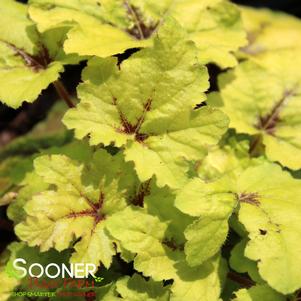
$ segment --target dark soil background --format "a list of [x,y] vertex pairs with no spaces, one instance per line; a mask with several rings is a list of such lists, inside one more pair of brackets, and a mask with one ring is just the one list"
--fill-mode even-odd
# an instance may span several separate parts
[[244,5],[258,7],[267,7],[272,9],[275,10],[283,11],[301,18],[301,1],[299,0],[234,0],[232,2]]

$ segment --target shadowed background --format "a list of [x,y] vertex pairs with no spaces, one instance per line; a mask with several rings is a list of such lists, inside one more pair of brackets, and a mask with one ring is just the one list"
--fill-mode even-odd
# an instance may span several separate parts
[[278,10],[286,12],[296,16],[301,17],[301,1],[299,0],[234,0],[236,1],[232,1],[232,2],[245,5],[257,7],[268,7],[274,10]]

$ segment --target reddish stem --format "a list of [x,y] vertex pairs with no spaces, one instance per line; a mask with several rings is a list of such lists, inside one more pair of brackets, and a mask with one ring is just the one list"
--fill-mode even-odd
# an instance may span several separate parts
[[66,103],[69,107],[70,108],[74,108],[75,106],[71,99],[71,98],[68,92],[63,84],[60,80],[56,80],[58,81],[53,82],[53,84],[58,94]]
[[249,288],[255,285],[255,283],[251,279],[244,277],[237,273],[230,271],[229,273],[228,271],[227,277],[231,280],[241,285],[242,287]]

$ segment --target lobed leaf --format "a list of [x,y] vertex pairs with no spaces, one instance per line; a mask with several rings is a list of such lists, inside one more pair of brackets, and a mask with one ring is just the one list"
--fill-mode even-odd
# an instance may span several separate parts
[[[301,47],[301,45],[299,37],[301,29],[301,24],[300,20],[293,16],[282,12],[269,10],[270,9],[256,9],[249,7],[239,6],[244,27],[247,33],[248,45],[240,49],[239,55],[246,56],[250,58],[262,53],[280,50],[280,49],[299,48]],[[279,39],[278,36],[285,36],[285,39]]]
[[165,235],[167,227],[165,222],[160,220],[156,217],[148,214],[145,209],[141,209],[128,207],[114,216],[107,224],[107,228],[110,234],[121,243],[122,246],[132,252],[136,253],[134,260],[134,266],[136,270],[142,272],[144,276],[149,277],[156,281],[172,279],[174,280],[171,290],[170,300],[176,301],[187,298],[187,300],[218,301],[221,289],[221,282],[222,264],[218,255],[202,265],[193,268],[188,266],[180,246],[170,239],[167,241]]
[[230,53],[247,44],[238,8],[227,1],[210,1],[204,0],[200,1],[192,0],[184,2],[180,0],[174,1],[167,0],[161,1],[148,0],[144,1],[139,0],[123,1],[119,0],[115,1],[110,0],[96,1],[81,1],[81,5],[76,1],[71,1],[67,3],[61,1],[45,0],[31,0],[30,16],[38,25],[38,29],[42,32],[51,28],[63,27],[70,29],[68,33],[64,48],[67,53],[77,53],[81,55],[94,55],[102,57],[110,56],[117,53],[121,53],[130,48],[143,47],[150,45],[156,31],[166,19],[173,17],[187,29],[191,38],[198,46],[200,60],[204,63],[214,62],[225,68],[236,65],[236,58]]
[[255,136],[254,141],[251,147],[251,153],[255,153],[261,138],[262,139],[266,152],[267,157],[271,160],[280,162],[283,165],[295,170],[300,169],[301,165],[300,156],[301,145],[300,128],[301,124],[300,115],[300,74],[298,58],[298,51],[288,50],[283,52],[265,54],[257,57],[255,62],[248,61],[243,63],[236,68],[221,76],[219,80],[222,94],[213,96],[221,98],[221,107],[230,118],[230,126],[240,133],[245,133]]
[[140,51],[118,66],[116,59],[92,59],[84,73],[85,82],[79,87],[80,103],[76,108],[68,111],[64,118],[64,122],[69,129],[75,129],[77,138],[82,138],[86,135],[90,135],[90,144],[95,145],[101,143],[108,145],[112,143],[116,146],[125,148],[125,156],[127,161],[134,161],[139,179],[143,182],[155,175],[159,186],[168,185],[172,187],[177,187],[185,182],[185,174],[188,168],[187,160],[199,159],[206,153],[209,146],[215,144],[226,129],[228,120],[220,111],[207,107],[196,110],[192,110],[194,106],[205,98],[204,92],[208,86],[208,76],[205,68],[198,63],[195,57],[196,49],[192,42],[187,42],[184,33],[175,21],[171,20],[160,32],[155,41],[154,47]]
[[[56,186],[56,190],[47,190],[35,196],[24,205],[27,216],[26,220],[16,226],[16,233],[22,240],[27,241],[30,246],[40,246],[42,251],[46,251],[53,247],[60,251],[69,248],[71,243],[76,239],[81,238],[74,246],[75,251],[72,256],[71,261],[80,262],[91,262],[97,265],[101,262],[108,268],[111,263],[112,257],[115,253],[111,239],[104,233],[104,226],[113,214],[126,207],[126,197],[127,193],[123,179],[128,175],[131,180],[131,173],[126,174],[127,164],[123,162],[120,156],[114,159],[104,151],[100,151],[95,154],[91,164],[95,168],[105,166],[107,167],[89,175],[90,167],[85,171],[84,165],[63,155],[42,156],[35,160],[35,169],[37,173],[47,183]],[[112,165],[115,166],[115,175],[106,173]],[[119,173],[120,182],[116,179],[112,181],[111,176],[115,177]],[[123,178],[120,173],[125,173]],[[97,250],[97,256],[95,256],[95,250]]]
[[[3,17],[0,22],[1,29],[0,38],[0,100],[9,106],[15,108],[19,107],[23,101],[32,102],[38,97],[42,90],[47,88],[50,83],[58,79],[59,75],[64,69],[61,63],[52,61],[48,61],[48,50],[44,47],[33,22],[27,17],[27,6],[12,0],[8,0],[1,5],[0,12]],[[10,24],[14,24],[13,28]]]
[[[240,223],[244,225],[250,240],[247,244],[244,254],[247,258],[257,262],[260,276],[274,289],[284,294],[291,294],[300,287],[301,275],[299,270],[300,262],[299,257],[300,247],[297,241],[300,234],[299,222],[301,213],[300,208],[300,181],[291,177],[287,172],[282,171],[279,166],[267,162],[259,165],[251,166],[237,175],[227,175],[211,183],[204,183],[198,179],[193,180],[178,193],[175,204],[182,212],[196,216],[200,216],[200,220],[186,229],[185,235],[188,240],[185,247],[185,252],[189,263],[193,265],[201,263],[217,252],[226,238],[227,232],[226,223],[238,203],[239,207],[237,209]],[[206,247],[201,248],[206,242]]]
[[186,258],[189,265],[194,266],[200,265],[213,256],[218,253],[221,247],[225,241],[228,234],[228,220],[236,205],[236,198],[231,192],[232,183],[225,178],[222,178],[214,182],[207,184],[198,179],[192,180],[178,192],[175,203],[176,207],[185,213],[193,216],[200,217],[196,221],[187,227],[184,233],[187,240],[185,247]]

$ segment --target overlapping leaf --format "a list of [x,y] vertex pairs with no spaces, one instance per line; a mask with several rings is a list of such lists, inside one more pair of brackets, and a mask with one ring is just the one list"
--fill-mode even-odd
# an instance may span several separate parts
[[1,254],[0,261],[0,275],[2,284],[0,288],[0,301],[5,301],[9,299],[13,290],[20,284],[20,280],[10,276],[7,272],[6,267],[6,265],[12,254],[17,246],[16,247],[16,243],[12,243],[12,244],[8,246],[6,250]]
[[250,242],[248,243],[244,254],[249,258],[258,262],[259,273],[263,279],[267,281],[269,285],[278,291],[284,294],[292,293],[300,287],[301,283],[301,275],[299,267],[301,263],[298,255],[301,250],[301,246],[298,240],[301,232],[300,223],[301,210],[300,209],[300,195],[301,189],[300,180],[293,179],[288,173],[284,172],[276,165],[265,164],[261,166],[249,168],[239,179],[240,197],[241,207],[239,213],[239,220],[246,228],[249,233]]
[[[69,143],[72,137],[71,133],[66,131],[65,127],[61,124],[61,119],[66,109],[65,104],[61,102],[56,104],[48,114],[47,118],[38,124],[28,133],[17,138],[0,150],[0,160],[2,161],[0,165],[0,205],[4,205],[11,204],[8,209],[9,219],[18,220],[23,214],[23,208],[24,202],[32,192],[37,192],[46,189],[45,185],[40,185],[40,178],[35,172],[31,173],[33,168],[33,159],[42,152],[50,151],[55,152],[53,148],[58,147],[61,153],[67,153],[68,146],[63,146]],[[86,153],[88,146],[77,142],[72,142],[72,158],[79,152]]]
[[117,281],[116,285],[116,289],[121,297],[122,300],[133,301],[151,301],[155,300],[162,301],[169,301],[169,294],[168,287],[163,287],[162,283],[155,282],[151,279],[147,281],[137,274],[135,274],[131,277],[125,277]]
[[[171,290],[171,295],[170,300],[175,301],[184,300],[215,301],[219,301],[223,271],[223,265],[219,256],[213,258],[202,265],[193,268],[189,266],[185,260],[185,256],[180,245],[170,238],[166,239],[168,225],[155,216],[148,214],[146,209],[128,207],[111,218],[106,226],[109,232],[115,239],[119,241],[124,248],[136,254],[134,261],[134,266],[136,270],[142,272],[144,276],[151,277],[156,281],[172,279],[174,280]],[[170,223],[175,223],[173,219]]]
[[237,62],[231,53],[246,44],[245,34],[242,28],[239,10],[232,4],[227,1],[218,0],[214,1],[201,0],[177,1],[130,0],[126,1],[119,0],[87,1],[70,1],[36,0],[31,0],[32,5],[30,9],[30,16],[38,24],[38,28],[42,32],[51,28],[64,28],[71,29],[68,33],[64,48],[67,53],[77,53],[81,55],[93,55],[104,57],[123,52],[128,48],[143,47],[150,44],[155,32],[165,19],[171,16],[177,19],[188,31],[192,39],[198,45],[200,59],[203,63],[214,62],[224,67],[234,66]]
[[[257,262],[260,276],[274,289],[284,294],[292,293],[301,286],[301,275],[299,267],[301,263],[298,255],[301,250],[301,245],[297,242],[301,232],[299,220],[301,215],[300,204],[300,196],[301,188],[300,181],[292,178],[289,173],[282,171],[278,165],[266,163],[249,167],[238,176],[231,179],[228,175],[214,182],[206,184],[194,180],[177,195],[176,205],[181,211],[195,216],[200,215],[200,221],[206,221],[207,217],[214,221],[214,217],[224,218],[229,216],[230,207],[234,208],[233,203],[235,199],[239,202],[239,220],[246,228],[250,240],[244,252],[246,257]],[[216,234],[216,241],[212,236],[213,246],[217,249],[217,245],[224,241],[218,238],[225,238],[225,232],[219,228],[214,229],[209,222],[208,226],[196,230],[200,231],[200,236],[195,233],[196,239],[195,244],[200,241],[199,248],[199,253],[194,252],[195,257],[190,258],[194,261],[201,260],[203,254],[200,248],[201,243],[208,241],[206,245],[206,252],[212,245],[208,233],[206,239],[202,241],[204,231],[214,230],[211,235]],[[191,251],[187,246],[186,251],[188,258]]]
[[182,1],[175,1],[175,5],[171,5],[170,14],[175,17],[190,34],[190,36],[197,46],[200,51],[199,56],[201,63],[207,63],[212,62],[217,64],[223,68],[232,67],[236,65],[236,60],[232,54],[233,52],[246,44],[245,32],[243,31],[239,11],[235,5],[227,1],[216,0],[212,1],[205,0],[201,1],[196,0]]
[[[224,0],[155,1],[145,0],[30,0],[29,16],[37,26],[27,17],[27,6],[8,0],[0,9],[4,16],[0,21],[3,30],[0,34],[0,83],[0,98],[13,107],[19,106],[23,100],[31,101],[50,83],[57,79],[65,64],[78,61],[78,55],[93,55],[83,73],[83,81],[78,90],[81,101],[77,108],[68,111],[64,121],[80,140],[87,136],[91,145],[101,145],[114,154],[83,144],[48,149],[54,142],[43,140],[17,143],[0,157],[29,150],[35,153],[42,145],[44,155],[36,159],[34,171],[29,173],[33,157],[12,169],[13,183],[20,184],[17,196],[10,193],[11,181],[6,175],[11,163],[7,161],[0,166],[0,193],[7,192],[1,203],[9,204],[8,215],[16,224],[16,234],[31,246],[39,246],[46,261],[55,260],[73,249],[72,262],[86,262],[105,265],[100,276],[109,275],[101,286],[95,289],[97,299],[104,301],[122,300],[219,301],[228,266],[219,253],[227,239],[230,225],[243,238],[232,250],[229,264],[238,273],[247,273],[257,285],[235,292],[234,301],[283,301],[298,290],[301,286],[300,259],[301,247],[299,240],[301,233],[300,180],[294,179],[277,165],[265,162],[263,157],[253,159],[247,155],[266,154],[268,158],[294,170],[301,169],[300,86],[301,79],[299,43],[292,44],[300,30],[300,22],[286,16],[265,11],[256,13],[249,9],[242,9],[250,45],[241,49],[237,56],[249,59],[220,77],[221,94],[212,93],[205,106],[194,107],[204,101],[208,83],[208,73],[202,63],[214,62],[223,67],[235,66],[236,62],[232,52],[244,45],[245,39],[237,7]],[[19,283],[7,278],[2,266],[7,260],[2,258],[0,272],[5,288],[0,290],[0,299],[4,301]],[[231,118],[231,127],[243,135],[237,136],[232,129],[225,140],[216,145],[226,130],[228,121],[224,114],[209,105],[221,107]],[[136,51],[128,59],[104,58],[137,47],[152,47]],[[130,269],[130,276],[121,277],[113,268],[116,264]],[[24,248],[30,251],[18,252],[18,256],[38,254],[38,248]],[[59,146],[70,140],[70,136],[56,140]],[[274,37],[280,32],[288,37],[285,41]],[[225,296],[237,289],[229,286]],[[12,31],[11,20],[15,22],[17,30]],[[252,134],[251,150],[247,147]],[[231,232],[229,239],[237,235]]]
[[208,86],[208,76],[205,68],[198,63],[195,57],[196,49],[192,42],[187,42],[183,31],[174,21],[170,21],[160,32],[153,48],[143,50],[135,54],[119,66],[114,58],[104,59],[92,59],[84,73],[85,82],[79,87],[79,94],[81,101],[77,108],[69,110],[64,118],[64,122],[70,130],[74,128],[77,138],[82,138],[88,134],[92,145],[102,143],[106,145],[113,143],[119,147],[125,147],[126,160],[134,161],[139,178],[143,182],[156,175],[159,186],[169,185],[175,187],[183,183],[188,166],[186,160],[199,159],[205,154],[209,146],[215,144],[225,131],[228,123],[227,118],[219,111],[209,107],[193,110],[194,106],[205,98],[204,93]]
[[248,242],[247,238],[242,240],[232,249],[230,258],[229,263],[232,269],[242,274],[244,273],[248,273],[252,280],[256,282],[258,284],[264,284],[264,282],[260,276],[258,272],[257,264],[256,262],[251,260],[244,255],[245,249]]
[[248,289],[242,289],[235,293],[236,297],[232,300],[234,301],[263,301],[261,300],[270,301],[285,301],[285,297],[276,292],[266,285],[257,285]]
[[47,183],[57,188],[53,190],[48,190],[34,196],[24,207],[28,217],[25,221],[17,225],[16,230],[17,235],[31,246],[39,246],[43,252],[53,247],[60,251],[68,248],[74,239],[81,238],[74,246],[75,251],[71,260],[77,262],[88,262],[98,264],[102,262],[106,267],[110,265],[114,251],[112,242],[104,231],[104,227],[112,215],[125,207],[132,187],[131,183],[135,180],[135,176],[131,171],[130,165],[123,162],[121,156],[112,157],[104,151],[98,151],[94,156],[90,166],[85,166],[62,155],[42,156],[35,160],[35,171]]
[[256,57],[256,63],[250,61],[243,63],[233,70],[220,77],[220,81],[221,95],[212,95],[212,97],[221,97],[220,105],[224,111],[230,118],[230,127],[235,128],[237,132],[250,134],[255,136],[250,152],[255,154],[262,138],[267,157],[271,160],[278,161],[283,165],[295,170],[301,168],[301,142],[300,95],[300,87],[301,79],[300,68],[301,64],[299,52],[292,50],[282,50],[282,51],[264,54]]
[[59,74],[62,70],[62,66],[57,63],[50,64],[48,68],[44,68],[35,56],[38,54],[38,36],[35,30],[33,22],[27,18],[27,7],[12,0],[9,0],[1,5],[0,12],[5,17],[1,19],[0,48],[0,99],[10,106],[15,108],[19,106],[23,100],[32,101],[36,99],[42,89],[45,89],[50,83],[58,78]]
[[197,176],[206,182],[210,182],[219,178],[227,174],[231,175],[234,174],[238,175],[246,168],[252,165],[259,164],[266,159],[260,158],[256,159],[250,158],[249,153],[249,141],[246,136],[238,137],[240,136],[235,136],[229,130],[228,132],[219,143],[219,144],[211,148],[207,156],[202,160],[197,160],[193,166],[191,172],[190,172],[193,176]]
[[57,62],[50,63],[47,67],[41,66],[37,69],[29,64],[31,60],[34,65],[33,58],[28,56],[28,60],[26,63],[27,55],[21,54],[22,50],[19,50],[14,47],[0,41],[0,86],[0,100],[11,107],[16,108],[20,106],[23,101],[32,102],[36,99],[42,90],[48,87],[48,85],[58,79],[59,73],[63,71],[63,68],[61,64]]
[[[26,267],[35,263],[45,266],[51,263],[62,264],[62,263],[66,264],[70,255],[70,251],[58,252],[53,250],[40,254],[38,248],[31,248],[20,242],[14,242],[7,246],[4,257],[2,254],[0,265],[0,272],[2,284],[0,290],[0,300],[3,301],[9,300],[16,301],[27,298],[23,296],[16,296],[12,295],[13,292],[17,292],[19,291],[27,293],[33,292],[33,288],[30,284],[29,280],[30,276],[27,274],[26,276],[20,275],[19,270],[16,270],[14,266],[14,260],[17,258],[21,258],[26,261]],[[50,279],[44,274],[39,280],[40,286],[39,291],[54,291],[59,287],[49,287],[47,288],[45,284]],[[35,273],[40,271],[33,268],[31,272]],[[56,284],[58,286],[61,284],[63,287],[63,281],[59,284],[59,280]],[[43,297],[37,297],[37,300],[43,300]]]
[[228,220],[236,205],[236,198],[231,192],[234,186],[225,176],[215,182],[210,183],[206,183],[198,179],[192,180],[179,191],[177,195],[175,205],[183,212],[192,216],[199,217],[195,222],[187,227],[184,233],[187,240],[185,247],[185,251],[188,263],[192,266],[200,265],[219,252],[221,247],[225,241],[228,234]]
[[[241,49],[241,54],[246,55],[249,57],[255,56],[261,53],[283,49],[295,48],[296,47],[301,48],[301,43],[299,38],[301,31],[301,21],[290,15],[281,12],[277,12],[266,9],[256,9],[249,7],[240,7],[243,23],[247,33],[248,41],[248,45]],[[280,37],[286,37],[284,38],[278,38]]]
[[74,62],[77,56],[66,56],[59,44],[65,39],[63,34],[59,31],[54,30],[39,34],[33,22],[28,18],[27,5],[22,4],[12,0],[5,0],[0,7],[0,12],[3,17],[0,22],[1,29],[0,36],[0,100],[9,106],[15,108],[19,107],[23,101],[32,102],[37,98],[43,89],[47,88],[49,84],[59,79],[59,75],[64,69],[62,64]]

